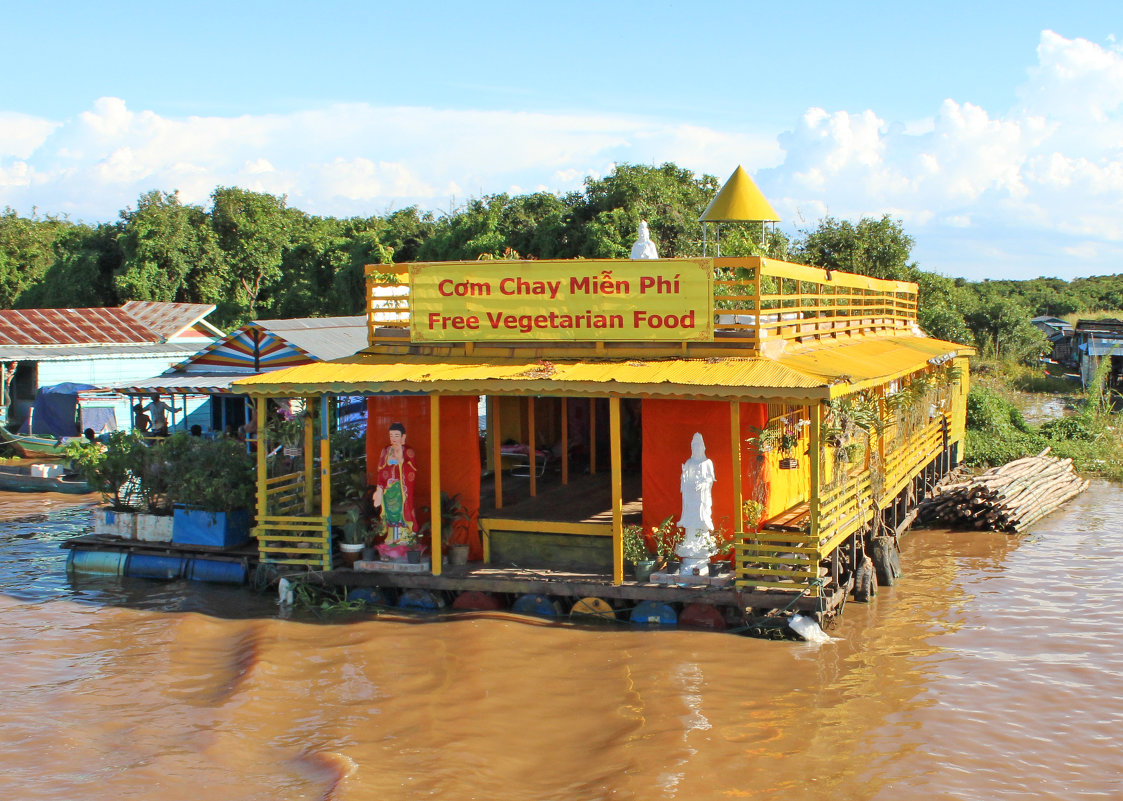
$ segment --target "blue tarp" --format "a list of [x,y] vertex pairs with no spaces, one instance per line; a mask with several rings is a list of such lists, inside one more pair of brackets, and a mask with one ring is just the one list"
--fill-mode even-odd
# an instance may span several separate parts
[[63,383],[52,386],[38,388],[32,419],[32,434],[39,436],[72,437],[81,435],[78,418],[78,396],[80,392],[95,389],[91,385],[68,383]]

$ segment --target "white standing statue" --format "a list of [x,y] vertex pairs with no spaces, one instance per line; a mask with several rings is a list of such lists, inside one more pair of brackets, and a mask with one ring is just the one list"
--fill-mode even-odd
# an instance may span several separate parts
[[680,481],[680,488],[682,499],[682,511],[678,525],[684,529],[684,540],[675,552],[682,558],[681,574],[692,575],[694,568],[701,568],[703,573],[707,570],[710,557],[714,554],[712,511],[712,487],[716,480],[713,462],[706,457],[704,441],[701,433],[695,433],[691,442],[691,458],[683,463]]
[[631,254],[631,259],[659,259],[655,243],[651,240],[647,220],[641,220],[639,227],[639,237],[632,247]]

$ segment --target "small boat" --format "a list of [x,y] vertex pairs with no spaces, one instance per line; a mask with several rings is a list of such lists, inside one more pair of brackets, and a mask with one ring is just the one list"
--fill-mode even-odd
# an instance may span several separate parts
[[0,491],[31,492],[57,492],[75,494],[83,494],[91,492],[87,482],[80,476],[57,464],[0,464]]
[[0,442],[8,445],[20,456],[31,458],[47,456],[61,456],[65,453],[66,442],[58,437],[17,434],[10,432],[5,426],[0,426]]

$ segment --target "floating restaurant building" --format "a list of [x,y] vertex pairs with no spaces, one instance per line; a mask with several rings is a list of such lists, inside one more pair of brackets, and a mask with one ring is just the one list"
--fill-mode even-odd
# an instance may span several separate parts
[[[917,326],[917,287],[914,283],[882,280],[757,257],[642,260],[488,261],[368,266],[368,347],[353,356],[240,379],[234,387],[254,397],[263,416],[268,398],[302,397],[313,413],[306,418],[303,468],[290,474],[268,475],[265,446],[259,448],[256,533],[262,561],[311,568],[340,583],[446,593],[534,593],[555,600],[594,596],[614,603],[649,602],[713,606],[727,619],[748,609],[798,608],[825,617],[838,610],[868,568],[865,552],[907,527],[915,502],[962,457],[970,348],[926,336]],[[439,514],[429,522],[429,565],[415,572],[331,570],[332,497],[329,400],[333,395],[366,396],[368,474],[372,476],[390,423],[402,421],[418,458],[417,505],[438,510],[442,494],[459,497],[472,517],[465,532],[472,560],[465,568],[445,565]],[[715,469],[712,508],[716,535],[732,544],[727,579],[665,578],[662,585],[629,577],[623,550],[624,526],[640,523],[647,532],[680,513],[680,468],[700,432]],[[482,434],[478,409],[486,409]]]

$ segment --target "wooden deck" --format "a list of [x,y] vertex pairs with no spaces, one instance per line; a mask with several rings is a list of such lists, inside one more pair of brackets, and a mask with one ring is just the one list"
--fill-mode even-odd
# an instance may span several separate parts
[[309,574],[306,579],[330,586],[363,587],[386,587],[400,589],[418,589],[455,593],[473,591],[512,595],[535,594],[572,599],[592,597],[623,601],[655,600],[667,603],[702,603],[738,609],[781,609],[789,606],[792,610],[804,612],[832,611],[842,603],[848,588],[835,588],[823,598],[810,598],[793,591],[736,590],[731,581],[726,587],[665,585],[627,580],[623,585],[613,585],[611,574],[544,569],[477,563],[463,567],[445,567],[440,577],[424,573],[389,573],[336,569],[329,572]]

